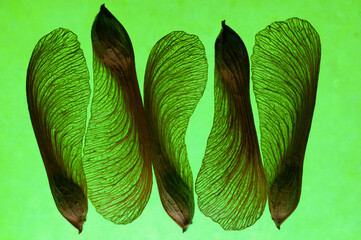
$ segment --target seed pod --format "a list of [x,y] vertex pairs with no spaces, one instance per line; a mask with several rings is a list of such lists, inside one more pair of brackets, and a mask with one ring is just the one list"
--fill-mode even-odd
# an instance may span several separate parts
[[93,65],[94,86],[90,120],[85,141],[84,156],[84,168],[88,182],[89,197],[97,212],[107,219],[117,224],[126,224],[132,222],[141,214],[149,199],[152,186],[152,175],[150,157],[150,148],[146,120],[135,70],[134,55],[130,39],[125,29],[111,13],[102,5],[99,13],[96,17],[92,27]]
[[252,77],[258,108],[260,120],[261,144],[268,187],[269,206],[272,218],[279,229],[281,224],[294,211],[298,204],[300,198],[304,157],[312,119],[315,103],[321,52],[319,35],[309,22],[296,18],[292,18],[282,22],[275,22],[257,34],[252,57]]
[[150,136],[151,144],[152,161],[162,203],[168,215],[185,231],[192,222],[194,211],[193,178],[191,169],[188,161],[185,140],[185,135],[189,120],[204,91],[207,80],[207,64],[204,47],[197,36],[188,34],[184,32],[171,32],[156,43],[151,52],[148,60],[145,77],[144,92],[145,108]]
[[47,173],[52,194],[57,207],[61,214],[75,227],[81,232],[88,208],[87,203],[87,190],[85,177],[82,164],[82,152],[83,138],[85,133],[87,108],[90,96],[89,75],[84,56],[76,35],[68,30],[59,28],[46,35],[37,43],[31,57],[27,73],[26,91],[29,111],[35,134]]
[[223,22],[221,31],[215,43],[215,73],[214,94],[215,104],[213,125],[208,140],[204,159],[196,181],[196,192],[198,196],[198,203],[200,210],[214,221],[218,223],[226,230],[241,230],[254,224],[263,213],[267,197],[265,180],[250,101],[249,88],[249,61],[246,48],[240,37]]

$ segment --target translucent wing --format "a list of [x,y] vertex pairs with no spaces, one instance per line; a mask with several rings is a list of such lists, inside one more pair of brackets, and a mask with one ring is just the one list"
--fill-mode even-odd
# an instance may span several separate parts
[[298,204],[301,191],[303,161],[314,109],[318,78],[321,51],[320,40],[317,32],[307,21],[293,18],[283,22],[276,22],[267,27],[256,35],[256,41],[252,57],[252,67],[254,90],[258,106],[260,121],[262,156],[263,155],[269,194],[269,204],[272,217],[277,227],[294,211]]
[[247,51],[239,36],[223,22],[221,32],[216,40],[215,49],[215,80],[214,93],[215,103],[214,120],[210,135],[208,139],[205,156],[196,181],[196,192],[198,196],[198,204],[200,209],[204,214],[220,224],[225,230],[240,230],[252,225],[262,215],[267,197],[265,180],[254,123],[250,101],[249,90],[249,63]]
[[184,32],[172,32],[164,37],[156,43],[151,52],[148,61],[146,70],[144,87],[145,109],[149,128],[151,143],[152,160],[161,200],[164,207],[169,216],[185,231],[190,223],[191,224],[194,212],[193,179],[192,172],[188,161],[185,140],[185,135],[189,120],[204,91],[207,80],[207,64],[204,47],[197,36],[188,34]]
[[28,106],[33,127],[47,173],[52,194],[57,207],[62,215],[81,232],[88,208],[87,203],[87,193],[86,182],[82,164],[82,152],[83,138],[85,133],[87,108],[90,96],[89,75],[84,56],[76,35],[68,30],[59,28],[46,35],[38,42],[33,51],[28,68],[26,87]]
[[126,224],[131,222],[141,214],[149,199],[152,185],[152,178],[149,142],[145,116],[136,76],[133,51],[130,39],[125,29],[103,5],[93,24],[92,30],[94,89],[94,93],[91,108],[91,117],[86,137],[84,155],[85,153],[84,169],[87,177],[89,196],[98,213],[108,220],[118,224]]

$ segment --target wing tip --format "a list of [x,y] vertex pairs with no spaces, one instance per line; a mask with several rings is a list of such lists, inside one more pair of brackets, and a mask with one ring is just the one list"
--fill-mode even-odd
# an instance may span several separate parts
[[226,27],[228,25],[225,24],[225,20],[222,20],[221,23],[222,28]]

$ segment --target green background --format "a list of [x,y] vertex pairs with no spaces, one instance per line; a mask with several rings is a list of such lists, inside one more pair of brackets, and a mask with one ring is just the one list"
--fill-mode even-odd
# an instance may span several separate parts
[[[356,239],[361,233],[361,158],[361,118],[360,43],[361,1],[341,1],[337,0],[317,1],[273,1],[268,3],[263,1],[209,1],[105,1],[106,7],[114,14],[127,30],[134,46],[138,79],[142,90],[146,62],[152,46],[163,36],[173,30],[181,30],[198,35],[206,48],[209,65],[209,80],[203,97],[190,121],[186,139],[190,163],[195,177],[200,167],[213,117],[213,90],[214,42],[221,28],[221,20],[225,19],[227,24],[241,36],[251,56],[255,34],[273,22],[296,16],[310,21],[321,37],[322,50],[321,65],[315,111],[305,158],[302,192],[299,206],[278,231],[272,221],[267,207],[261,219],[253,226],[243,231],[224,231],[219,225],[200,213],[197,206],[193,223],[185,234],[167,215],[162,208],[155,183],[151,198],[142,215],[130,225],[116,225],[102,218],[90,204],[88,216],[81,235],[58,213],[51,195],[46,174],[33,131],[27,107],[25,91],[26,70],[34,46],[42,36],[61,26],[69,29],[78,35],[90,70],[92,58],[90,36],[91,25],[103,1],[54,0],[50,1],[1,1],[0,6],[0,77],[0,239],[208,239]],[[253,94],[251,94],[256,124],[258,132],[258,117]]]

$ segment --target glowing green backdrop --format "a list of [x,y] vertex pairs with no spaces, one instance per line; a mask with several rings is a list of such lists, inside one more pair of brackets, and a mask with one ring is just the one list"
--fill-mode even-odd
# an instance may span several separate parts
[[[0,1],[1,32],[0,37],[0,207],[0,239],[192,239],[354,239],[361,234],[361,189],[360,185],[361,167],[361,123],[360,38],[361,4],[360,0],[346,1],[332,0],[322,1],[306,0],[298,1],[229,1],[225,0],[209,1],[139,1],[135,0],[99,1],[56,0],[50,1]],[[125,27],[133,43],[138,78],[142,92],[146,62],[151,48],[164,35],[174,30],[182,30],[199,36],[206,48],[209,66],[209,78],[206,90],[190,122],[186,138],[190,163],[195,177],[200,168],[208,135],[212,124],[213,106],[214,42],[221,28],[221,20],[225,20],[243,39],[251,56],[255,34],[274,21],[287,19],[294,16],[307,19],[320,34],[322,47],[321,65],[315,111],[305,158],[302,192],[299,206],[278,231],[271,219],[267,206],[262,218],[253,226],[243,231],[225,231],[216,223],[199,212],[197,205],[193,223],[185,234],[167,215],[161,205],[156,186],[154,181],[152,196],[142,215],[131,224],[123,226],[114,224],[102,218],[90,204],[88,216],[81,235],[58,213],[51,195],[45,170],[32,128],[26,102],[25,87],[26,70],[34,46],[42,36],[61,26],[77,33],[90,70],[92,61],[90,30],[95,16],[103,2]],[[253,108],[258,133],[258,117],[253,92],[251,92]]]

